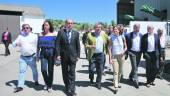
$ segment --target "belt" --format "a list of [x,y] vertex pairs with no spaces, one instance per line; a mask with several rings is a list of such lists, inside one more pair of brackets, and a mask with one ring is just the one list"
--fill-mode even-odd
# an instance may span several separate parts
[[[33,53],[32,55],[24,56],[24,57],[31,57],[35,55],[35,53]],[[22,55],[23,56],[23,55]]]
[[100,55],[104,53],[102,52],[100,53],[95,53],[92,55]]

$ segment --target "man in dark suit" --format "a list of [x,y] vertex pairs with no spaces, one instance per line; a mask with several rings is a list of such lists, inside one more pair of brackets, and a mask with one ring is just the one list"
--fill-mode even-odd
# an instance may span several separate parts
[[62,71],[63,79],[65,85],[66,91],[69,95],[74,96],[76,95],[75,90],[75,72],[76,62],[80,56],[80,47],[79,34],[78,32],[73,30],[72,27],[73,29],[73,20],[69,19],[67,19],[65,23],[65,27],[61,30],[58,33],[56,44],[57,54],[57,59],[60,60],[61,60]]
[[2,33],[2,36],[1,41],[4,43],[5,47],[5,56],[6,56],[10,55],[9,46],[9,45],[12,41],[11,40],[12,38],[11,34],[8,30],[8,27],[5,32]]
[[160,43],[158,37],[158,35],[153,32],[154,28],[152,25],[148,25],[147,28],[147,33],[143,35],[145,36],[142,37],[142,45],[141,49],[142,47],[143,56],[146,61],[146,79],[147,77],[146,87],[150,87],[150,85],[154,85],[153,86],[155,85],[154,82],[157,72],[157,66],[156,66],[158,62],[159,56],[160,47]]
[[141,52],[142,54],[141,49],[141,41],[142,35],[143,34],[139,33],[140,29],[140,24],[135,24],[133,27],[133,32],[129,33],[126,37],[127,37],[126,40],[127,38],[126,42],[127,40],[128,51],[131,63],[132,68],[130,73],[129,78],[133,83],[134,81],[134,84],[135,88],[139,88],[138,81],[138,75],[137,77],[138,70],[138,66],[140,62],[141,56]]

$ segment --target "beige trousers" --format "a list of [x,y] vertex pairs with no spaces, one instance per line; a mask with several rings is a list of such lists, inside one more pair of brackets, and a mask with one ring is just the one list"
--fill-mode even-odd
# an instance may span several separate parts
[[123,67],[122,69],[125,59],[124,58],[124,54],[123,56],[117,55],[115,55],[113,59],[114,63],[115,64],[111,64],[113,65],[113,69],[114,75],[113,73],[114,78],[113,83],[114,83],[114,87],[118,87],[121,77],[122,73],[121,74]]

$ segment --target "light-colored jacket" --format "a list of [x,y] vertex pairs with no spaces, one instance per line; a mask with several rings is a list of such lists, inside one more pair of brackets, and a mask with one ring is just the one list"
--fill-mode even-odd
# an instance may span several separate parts
[[[96,45],[96,40],[95,33],[93,32],[89,32],[87,38],[87,42],[86,40],[85,46],[88,50],[87,58],[89,61],[95,52],[95,48],[91,48],[90,46],[92,45]],[[103,44],[104,50],[102,51],[106,53],[107,51],[108,37],[108,35],[103,31],[101,31],[100,34],[104,42],[104,46]]]
[[13,47],[16,47],[19,42],[20,46],[18,47],[20,47],[20,51],[22,56],[29,56],[35,53],[36,53],[37,49],[37,44],[38,36],[37,35],[30,32],[29,34],[25,36],[21,34],[16,38],[16,40],[12,43]]

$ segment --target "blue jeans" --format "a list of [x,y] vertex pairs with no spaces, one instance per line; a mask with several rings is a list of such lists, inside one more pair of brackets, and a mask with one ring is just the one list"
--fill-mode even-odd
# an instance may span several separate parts
[[90,81],[93,81],[94,77],[95,70],[94,69],[96,68],[97,77],[96,78],[96,83],[99,84],[101,83],[102,76],[103,68],[105,61],[105,54],[103,53],[94,53],[94,54],[91,59],[89,63],[89,77]]
[[19,59],[19,74],[18,85],[16,86],[21,87],[23,87],[25,82],[25,76],[27,68],[27,65],[29,65],[32,71],[33,76],[33,80],[36,82],[37,81],[38,83],[38,75],[36,61],[36,57],[35,56],[31,56],[29,57],[23,56],[21,55]]
[[53,81],[53,75],[54,65],[54,61],[53,57],[49,58],[41,58],[41,70],[45,84],[46,85],[50,88],[52,87]]

